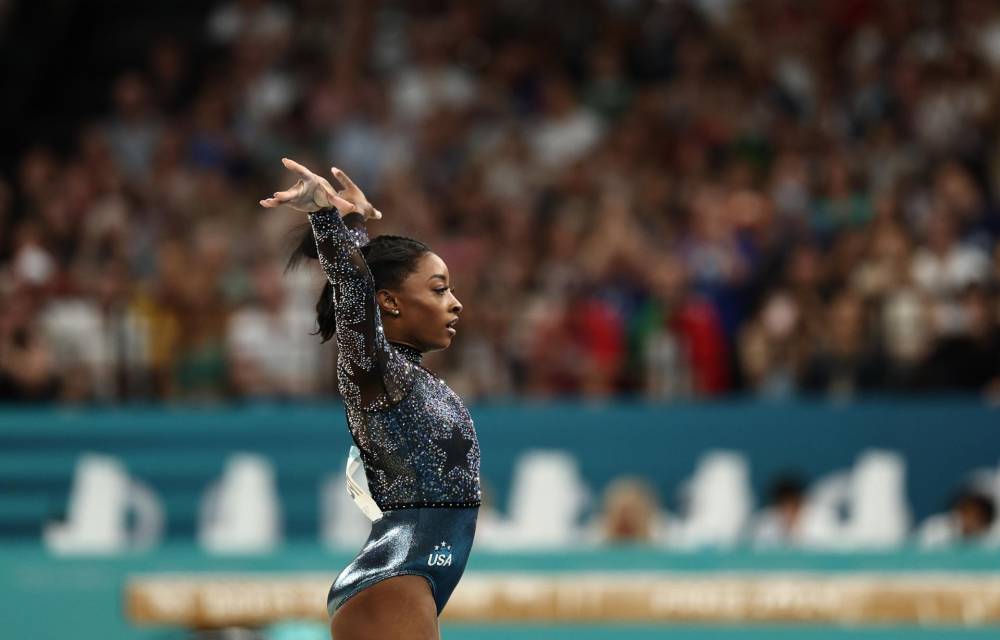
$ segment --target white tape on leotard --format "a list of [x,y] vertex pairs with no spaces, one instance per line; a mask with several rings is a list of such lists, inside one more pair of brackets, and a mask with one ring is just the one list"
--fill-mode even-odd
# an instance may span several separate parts
[[382,518],[383,513],[368,491],[356,481],[355,475],[359,469],[363,471],[363,463],[357,446],[351,446],[349,452],[345,473],[347,489],[355,503],[368,519],[374,522]]

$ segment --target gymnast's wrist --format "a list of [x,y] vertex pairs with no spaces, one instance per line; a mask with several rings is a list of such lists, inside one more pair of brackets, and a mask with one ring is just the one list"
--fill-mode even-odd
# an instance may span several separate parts
[[331,219],[335,217],[341,217],[338,210],[334,207],[330,206],[331,207],[323,207],[311,212],[307,212],[307,216],[311,219],[315,218],[326,219]]

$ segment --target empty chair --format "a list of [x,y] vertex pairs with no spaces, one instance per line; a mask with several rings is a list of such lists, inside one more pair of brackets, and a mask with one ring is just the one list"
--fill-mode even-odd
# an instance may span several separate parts
[[897,546],[905,540],[910,524],[910,516],[905,494],[905,462],[898,453],[874,450],[863,453],[856,463],[851,479],[851,514],[848,530],[848,537],[853,547],[876,548]]
[[[345,479],[343,473],[331,473],[322,480],[320,491],[320,537],[324,544],[331,547],[359,548],[366,540],[371,528],[371,522],[354,503],[345,485]],[[358,475],[363,487],[367,490],[367,483],[363,473]]]
[[[43,540],[48,549],[61,554],[99,554],[120,552],[128,549],[147,548],[157,544],[162,536],[164,525],[163,509],[158,498],[152,490],[130,477],[122,464],[114,457],[96,454],[83,454],[77,462],[67,509],[68,517],[66,522],[47,525],[43,531]],[[129,513],[133,514],[134,527],[131,531],[128,526]]]
[[275,474],[271,464],[264,456],[248,453],[239,453],[229,456],[221,480],[209,487],[202,499],[199,532],[199,543],[208,551],[220,553],[258,553],[270,551],[280,540],[280,508],[275,486]]
[[507,529],[511,545],[557,545],[574,541],[578,536],[578,519],[589,495],[580,477],[576,459],[568,452],[535,450],[524,453],[518,458],[513,475],[510,503],[510,518]]
[[710,546],[730,546],[736,544],[744,530],[751,512],[753,503],[750,490],[748,465],[743,455],[727,451],[714,451],[706,454],[700,459],[693,475],[688,481],[685,488],[687,507],[684,518],[676,530],[675,543],[679,546],[687,548]]
[[890,451],[871,450],[861,453],[852,470],[832,474],[818,481],[810,492],[803,512],[802,545],[807,547],[831,549],[884,548],[899,545],[905,540],[910,524],[910,515],[905,493],[905,463],[900,455]]
[[803,547],[829,549],[849,546],[849,542],[845,537],[846,519],[841,515],[849,508],[851,481],[851,474],[848,470],[831,474],[815,482],[808,492],[805,504],[802,510],[799,544]]

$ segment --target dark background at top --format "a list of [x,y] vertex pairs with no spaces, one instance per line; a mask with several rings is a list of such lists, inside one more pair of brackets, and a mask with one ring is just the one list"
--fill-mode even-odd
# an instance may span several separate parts
[[64,151],[73,146],[81,124],[109,110],[109,87],[117,74],[131,68],[141,69],[147,65],[147,53],[150,42],[168,37],[189,46],[193,64],[210,63],[211,52],[203,49],[203,37],[190,31],[190,24],[204,25],[206,16],[213,7],[212,2],[128,2],[120,0],[33,0],[13,3],[0,27],[0,172],[11,178],[18,159],[25,150],[37,145]]

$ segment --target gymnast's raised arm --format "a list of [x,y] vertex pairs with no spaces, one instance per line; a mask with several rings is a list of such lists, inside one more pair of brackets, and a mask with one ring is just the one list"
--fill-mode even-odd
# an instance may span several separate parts
[[373,207],[347,175],[335,168],[331,172],[346,188],[338,192],[331,187],[329,182],[295,162],[284,159],[285,166],[299,175],[299,180],[293,187],[259,203],[267,209],[285,204],[308,214],[313,231],[318,257],[333,291],[332,302],[334,309],[338,350],[338,378],[341,393],[348,404],[366,410],[385,408],[398,401],[405,395],[408,363],[394,350],[385,338],[375,294],[374,281],[360,249],[367,243],[366,219],[381,219],[381,213]]

